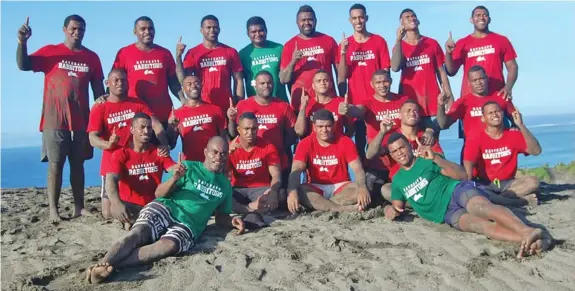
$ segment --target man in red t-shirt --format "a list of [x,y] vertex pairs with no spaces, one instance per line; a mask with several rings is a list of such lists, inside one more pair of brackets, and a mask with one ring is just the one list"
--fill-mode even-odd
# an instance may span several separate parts
[[[395,73],[401,70],[401,78],[399,86],[399,94],[406,95],[417,101],[421,108],[423,120],[427,123],[432,122],[432,117],[436,116],[437,106],[437,97],[442,90],[448,97],[451,103],[453,98],[448,77],[443,66],[444,62],[444,55],[441,47],[435,39],[420,34],[419,27],[420,23],[414,11],[410,9],[404,9],[400,15],[401,26],[398,28],[396,41],[392,51],[391,68]],[[441,90],[438,83],[439,79]]]
[[[385,200],[391,202],[391,181],[396,172],[400,169],[400,165],[396,161],[392,159],[386,146],[390,135],[396,132],[402,134],[407,140],[413,150],[414,155],[418,157],[418,151],[420,147],[430,147],[433,152],[444,156],[444,153],[440,145],[438,140],[433,138],[434,132],[430,129],[423,129],[421,126],[421,109],[416,101],[409,99],[401,105],[399,115],[399,122],[397,126],[390,118],[381,120],[379,133],[374,137],[368,147],[366,158],[372,160],[377,159],[379,163],[372,163],[372,165],[380,165],[388,171],[388,176],[385,184],[381,185],[380,189],[382,195]],[[370,177],[368,176],[368,184]]]
[[[539,184],[538,178],[533,176],[526,176],[516,177],[518,162],[518,154],[538,156],[541,152],[541,147],[537,139],[527,128],[523,122],[521,114],[516,110],[512,113],[512,119],[519,129],[505,129],[503,125],[503,111],[499,104],[493,101],[488,101],[482,107],[482,115],[481,119],[484,124],[484,129],[467,141],[464,153],[463,164],[470,180],[476,179],[490,195],[490,199],[495,203],[506,205],[520,205],[530,203],[537,204],[537,197],[535,193],[538,192]],[[474,176],[474,168],[478,173]],[[520,199],[507,199],[509,198],[522,198]]]
[[[322,211],[364,211],[372,201],[366,185],[366,178],[361,162],[351,138],[336,133],[334,115],[326,109],[320,109],[313,114],[313,134],[305,138],[299,143],[294,156],[294,160],[288,184],[288,197],[287,202],[289,211],[295,213],[300,209],[300,202],[305,208]],[[307,170],[307,184],[300,185],[301,174]],[[348,166],[353,170],[356,182],[351,182],[348,170]]]
[[124,147],[114,151],[106,171],[105,198],[110,200],[110,215],[124,224],[125,229],[129,229],[143,206],[155,199],[155,191],[162,179],[163,173],[183,166],[181,162],[181,152],[178,164],[173,161],[170,156],[160,156],[157,147],[151,143],[152,132],[152,118],[143,112],[135,113],[130,125],[131,141]]
[[[272,95],[273,89],[273,81],[271,73],[264,70],[257,73],[254,78],[256,95],[241,101],[237,104],[237,114],[240,115],[246,112],[250,112],[254,113],[258,120],[258,136],[273,144],[277,150],[281,161],[282,177],[282,188],[287,188],[287,181],[291,167],[291,161],[293,157],[291,150],[291,146],[295,143],[296,135],[294,129],[296,118],[289,104]],[[235,129],[230,135],[236,137]],[[237,122],[233,120],[234,125]]]
[[[366,25],[368,21],[368,17],[365,6],[361,4],[353,4],[349,10],[349,19],[354,31],[352,36],[345,38],[345,33],[342,41],[339,46],[339,54],[336,58],[338,77],[338,84],[345,84],[347,79],[347,93],[350,103],[354,105],[358,105],[365,101],[370,99],[375,94],[373,86],[369,85],[375,71],[384,70],[390,71],[390,59],[389,52],[386,40],[382,36],[367,31]],[[366,134],[366,125],[363,120],[357,119],[354,124],[356,147],[360,156],[365,158]]]
[[104,94],[102,65],[98,55],[94,52],[82,45],[86,24],[85,20],[77,15],[69,15],[64,21],[65,42],[55,45],[46,45],[29,56],[27,50],[27,41],[32,34],[28,17],[18,32],[17,62],[19,70],[26,71],[41,72],[45,73],[42,112],[39,129],[42,133],[42,162],[49,162],[47,189],[49,199],[50,215],[50,222],[61,222],[58,207],[62,181],[62,173],[65,161],[69,158],[70,170],[70,180],[75,204],[73,217],[91,214],[84,207],[84,161],[93,158],[93,149],[90,145],[86,131],[90,112],[89,101],[89,87],[92,87],[93,96],[100,96]]
[[339,114],[339,108],[341,103],[347,103],[346,99],[338,96],[334,96],[329,89],[332,83],[330,74],[327,71],[319,70],[314,73],[312,87],[315,97],[308,96],[307,92],[303,92],[294,129],[297,135],[301,138],[308,136],[311,133],[313,125],[313,120],[312,118],[315,112],[321,109],[325,109],[331,112],[335,119],[334,129],[337,134],[344,134],[348,136],[353,136],[353,128],[351,120],[344,114]]
[[[219,21],[214,15],[207,15],[202,18],[201,23],[201,32],[203,36],[203,42],[187,51],[182,62],[181,55],[186,46],[180,43],[177,46],[182,49],[177,52],[176,63],[178,67],[178,77],[182,83],[185,76],[193,74],[199,77],[202,82],[202,89],[201,96],[204,101],[219,106],[223,112],[227,112],[229,105],[229,98],[233,98],[234,104],[244,99],[243,67],[237,50],[225,44],[219,42],[218,37],[220,32]],[[233,93],[232,90],[232,77],[234,81]]]
[[258,130],[259,126],[258,119],[253,112],[244,112],[239,116],[237,130],[239,134],[239,138],[233,141],[234,145],[230,146],[231,152],[228,159],[231,179],[231,183],[234,188],[234,197],[233,206],[234,212],[242,214],[253,212],[269,212],[275,210],[279,204],[285,204],[286,198],[285,191],[282,187],[282,180],[280,159],[277,150],[274,145],[263,138],[258,137]]
[[102,188],[101,192],[102,202],[102,214],[106,219],[111,218],[110,211],[110,200],[106,198],[105,187],[105,178],[112,155],[115,151],[125,147],[132,141],[130,130],[130,126],[135,114],[142,112],[150,116],[152,121],[152,125],[154,132],[161,144],[159,151],[159,156],[169,156],[169,144],[163,127],[159,120],[155,117],[148,106],[142,100],[134,98],[128,98],[129,85],[126,72],[122,69],[113,69],[108,75],[106,84],[110,91],[109,95],[104,103],[96,103],[93,107],[91,111],[87,130],[91,146],[98,148],[102,150],[102,154],[100,174],[102,177]]
[[[315,72],[321,69],[331,74],[332,70],[337,70],[335,63],[337,56],[338,47],[336,42],[332,37],[315,30],[317,21],[315,12],[311,6],[307,5],[302,5],[297,12],[296,20],[300,33],[286,42],[282,52],[279,77],[282,84],[287,84],[290,92],[291,107],[297,112],[300,108],[301,99],[304,91],[310,98],[315,98],[315,94],[312,90],[312,81]],[[329,88],[331,95],[336,95],[335,85],[332,83]],[[340,88],[338,92],[346,92],[345,88]]]
[[461,154],[463,153],[467,139],[478,133],[483,131],[484,126],[481,120],[482,116],[481,107],[488,101],[493,101],[499,104],[509,117],[515,110],[513,103],[496,94],[489,94],[489,87],[488,76],[485,71],[481,66],[475,65],[467,73],[467,77],[471,87],[472,93],[464,96],[455,101],[447,113],[445,111],[445,105],[446,103],[445,96],[439,96],[438,100],[437,121],[438,126],[442,129],[448,129],[456,120],[461,120],[465,134],[463,146]]
[[185,98],[181,107],[173,111],[170,118],[168,129],[168,134],[170,138],[170,143],[173,148],[177,144],[178,135],[181,138],[183,151],[185,160],[194,161],[203,161],[205,157],[203,150],[212,136],[221,136],[227,140],[228,138],[226,118],[220,107],[203,101],[201,97],[202,88],[202,84],[198,76],[191,75],[183,78],[182,86]]
[[173,55],[169,50],[159,45],[154,43],[155,29],[153,21],[149,17],[144,16],[137,18],[134,24],[134,33],[137,39],[135,43],[131,44],[120,49],[117,53],[113,64],[113,68],[121,68],[126,71],[129,83],[129,90],[128,95],[143,100],[149,106],[153,113],[162,123],[166,128],[171,109],[173,105],[168,89],[179,99],[182,99],[180,90],[181,86],[176,75],[176,67]]

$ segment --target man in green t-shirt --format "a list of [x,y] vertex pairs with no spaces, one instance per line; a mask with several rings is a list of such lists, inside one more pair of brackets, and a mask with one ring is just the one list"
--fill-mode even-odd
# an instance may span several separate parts
[[392,205],[385,208],[385,217],[394,219],[404,212],[405,202],[409,202],[420,217],[436,223],[445,223],[461,231],[483,234],[492,239],[522,243],[517,257],[522,257],[527,254],[540,254],[547,244],[548,240],[543,238],[543,231],[538,228],[533,228],[526,225],[508,209],[490,202],[487,194],[475,186],[474,182],[466,180],[468,175],[461,166],[446,160],[440,155],[434,152],[427,146],[419,145],[417,158],[414,154],[412,147],[405,136],[400,133],[393,133],[389,138],[387,146],[391,156],[402,167],[393,177],[391,195]]
[[257,16],[248,19],[246,24],[247,34],[251,43],[239,51],[240,58],[244,69],[244,74],[246,86],[246,97],[254,96],[256,93],[254,88],[255,84],[255,77],[258,72],[265,70],[271,73],[273,78],[273,86],[274,90],[272,96],[277,97],[282,100],[289,102],[286,91],[286,87],[280,83],[279,77],[280,63],[283,45],[272,41],[267,40],[267,28],[264,19]]
[[228,216],[232,210],[232,188],[229,180],[223,172],[228,156],[228,145],[222,137],[216,136],[209,140],[204,151],[205,158],[204,162],[192,161],[183,161],[181,152],[178,163],[168,175],[167,180],[158,186],[155,193],[157,198],[148,204],[140,211],[139,216],[128,235],[116,242],[109,250],[101,262],[88,268],[86,278],[89,283],[100,283],[107,279],[114,269],[150,263],[169,256],[185,252],[191,249],[202,234],[212,214],[216,211],[216,225],[223,227],[235,227],[240,235],[246,228],[241,218]]

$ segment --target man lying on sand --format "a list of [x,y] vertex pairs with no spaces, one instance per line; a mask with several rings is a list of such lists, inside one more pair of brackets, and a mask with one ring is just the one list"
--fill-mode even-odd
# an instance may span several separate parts
[[392,206],[385,207],[385,216],[393,220],[404,211],[404,204],[407,200],[420,217],[436,223],[446,223],[455,228],[462,231],[483,234],[492,239],[522,243],[517,257],[523,257],[526,253],[533,254],[539,254],[544,249],[543,234],[541,229],[530,227],[526,225],[508,209],[502,206],[492,204],[489,200],[487,194],[475,186],[473,181],[459,181],[467,179],[467,174],[463,168],[456,164],[446,160],[434,152],[428,147],[420,146],[417,158],[414,154],[412,148],[404,135],[394,132],[390,137],[387,144],[390,154],[395,161],[401,165],[401,169],[395,174],[392,183]]
[[223,227],[235,227],[240,235],[245,229],[243,220],[238,217],[232,218],[228,215],[232,212],[232,187],[223,170],[228,154],[228,145],[222,137],[217,136],[210,139],[204,151],[205,159],[203,163],[195,161],[184,161],[180,158],[173,171],[168,174],[168,179],[157,187],[155,194],[157,198],[142,209],[130,232],[111,247],[100,263],[90,266],[87,270],[86,279],[88,283],[100,283],[107,279],[115,269],[151,263],[163,258],[190,250],[206,228],[209,219],[216,210],[216,225]]

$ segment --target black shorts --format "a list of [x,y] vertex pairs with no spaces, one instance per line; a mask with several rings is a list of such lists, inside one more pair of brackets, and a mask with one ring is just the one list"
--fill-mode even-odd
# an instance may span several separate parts
[[488,194],[486,193],[478,187],[477,187],[475,183],[471,181],[462,181],[457,185],[453,191],[444,219],[445,223],[459,230],[461,230],[459,226],[459,221],[462,216],[466,213],[468,213],[466,206],[470,199],[476,196],[480,196],[484,197],[489,200]]
[[53,130],[46,129],[42,131],[42,139],[41,162],[64,163],[67,157],[73,161],[83,161],[92,159],[93,155],[93,148],[90,144],[87,132],[83,131]]
[[265,191],[271,189],[268,185],[263,187],[241,188],[234,188],[233,193],[233,197],[236,201],[237,202],[243,205],[247,205],[252,202],[256,200],[259,197],[263,195]]
[[500,194],[508,190],[511,186],[515,179],[509,179],[505,180],[499,180],[493,181],[493,182],[480,180],[476,181],[476,185],[483,190],[486,191],[496,194]]
[[140,212],[138,217],[132,228],[141,225],[149,227],[152,241],[155,242],[161,239],[167,239],[173,242],[178,246],[178,250],[177,254],[188,251],[195,246],[194,236],[191,230],[185,225],[176,221],[171,215],[168,209],[161,203],[156,201],[152,201],[145,206]]
[[389,171],[387,170],[381,170],[367,169],[365,175],[366,173],[366,183],[367,187],[371,194],[372,193],[380,193],[380,190],[383,185],[390,182],[389,175]]

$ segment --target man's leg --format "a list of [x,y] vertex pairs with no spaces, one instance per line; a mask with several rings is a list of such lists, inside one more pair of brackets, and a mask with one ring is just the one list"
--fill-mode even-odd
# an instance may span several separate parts
[[105,220],[106,219],[111,219],[113,218],[110,211],[110,207],[111,203],[106,192],[105,185],[105,176],[102,176],[101,198],[102,217],[103,216]]
[[85,184],[84,163],[85,160],[93,155],[93,149],[89,144],[88,136],[85,132],[75,131],[72,134],[72,143],[71,152],[69,156],[70,172],[70,181],[74,200],[75,208],[73,215],[73,217],[78,217],[81,215],[87,215],[91,216],[91,214],[88,210],[84,208],[84,188]]
[[260,200],[260,197],[270,189],[270,187],[259,187],[255,188],[234,188],[233,195],[232,208],[234,212],[240,214],[244,214],[252,212],[266,212],[263,201]]
[[305,208],[321,211],[334,211],[338,212],[347,211],[356,211],[357,209],[356,205],[357,201],[357,194],[355,190],[355,184],[349,182],[340,192],[329,199],[323,196],[324,191],[308,184],[301,185],[299,190],[300,202]]
[[501,194],[502,196],[514,198],[520,198],[529,202],[532,202],[533,200],[537,201],[537,197],[536,193],[538,192],[540,183],[538,178],[533,176],[524,176],[506,181],[506,185],[502,185],[503,191]]
[[[478,187],[489,195],[489,199],[492,203],[504,206],[514,207],[518,207],[528,205],[537,205],[538,201],[536,194],[528,194],[521,197],[516,196],[513,192],[509,191],[510,187],[514,184],[514,180],[507,180],[495,183],[487,181],[485,182],[481,181],[477,181],[476,184]],[[529,185],[533,181],[523,181],[527,184],[525,188],[524,186],[515,184],[520,188],[526,189],[530,188],[533,189],[533,185]],[[523,191],[522,189],[518,190]]]
[[71,150],[72,143],[71,139],[71,135],[69,131],[53,130],[44,130],[42,133],[42,162],[48,162],[48,171],[47,188],[49,203],[49,207],[50,211],[49,218],[51,222],[58,222],[62,220],[59,214],[59,200],[61,191],[63,167],[67,157]]

